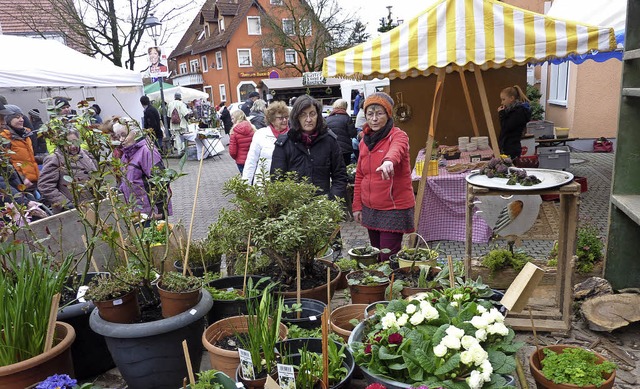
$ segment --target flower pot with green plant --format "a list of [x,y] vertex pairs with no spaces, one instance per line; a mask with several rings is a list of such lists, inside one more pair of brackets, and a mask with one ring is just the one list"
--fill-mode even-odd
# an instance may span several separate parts
[[358,270],[347,275],[347,280],[353,304],[365,304],[383,300],[385,299],[385,291],[390,282],[390,278],[381,271],[373,270]]
[[95,304],[99,311],[102,318],[115,323],[132,323],[137,322],[140,318],[140,308],[138,302],[138,291],[142,281],[142,277],[139,273],[132,269],[128,269],[123,267],[115,270],[112,274],[103,274],[92,279],[84,298],[91,300]]
[[[210,226],[208,239],[218,252],[226,253],[229,260],[229,254],[243,265],[246,257],[237,255],[238,250],[246,250],[248,246],[253,247],[267,258],[266,267],[262,269],[255,269],[257,273],[271,276],[285,291],[295,291],[297,278],[297,259],[300,259],[301,284],[305,290],[326,284],[326,266],[332,267],[332,279],[336,278],[339,271],[326,262],[314,260],[318,253],[325,252],[332,239],[339,229],[339,223],[344,215],[341,203],[319,195],[315,186],[305,181],[301,182],[292,174],[287,174],[283,179],[274,181],[267,179],[262,180],[263,185],[254,186],[239,177],[235,177],[226,182],[223,191],[225,195],[234,195],[231,201],[233,208],[222,210],[216,222]],[[324,294],[317,299],[322,301],[326,300],[326,288]],[[238,267],[239,263],[233,263],[233,267]]]
[[420,292],[425,292],[437,288],[442,289],[444,286],[442,281],[446,280],[448,285],[448,267],[443,270],[438,267],[427,266],[420,266],[404,267],[394,270],[394,286],[399,285],[402,289],[400,290],[402,297],[407,297]]
[[158,292],[160,296],[163,317],[168,318],[190,309],[195,306],[200,298],[200,292],[202,288],[202,279],[194,276],[185,276],[181,273],[175,272],[167,272],[162,275],[158,284]]
[[69,274],[72,261],[70,256],[59,262],[45,253],[32,253],[23,243],[13,242],[0,243],[0,261],[2,268],[0,272],[0,299],[2,306],[0,315],[0,388],[24,388],[41,381],[54,373],[73,374],[73,369],[70,348],[75,338],[75,332],[71,326],[57,321],[52,344],[46,344],[53,295],[60,293]]
[[208,281],[204,286],[211,294],[214,301],[215,309],[212,309],[207,315],[208,324],[213,324],[219,320],[230,317],[247,314],[247,299],[259,299],[264,289],[270,284],[270,279],[266,277],[256,276],[248,276],[245,284],[245,280],[243,276],[229,276]]
[[554,345],[540,348],[532,353],[529,359],[531,373],[539,387],[551,389],[571,389],[579,387],[589,389],[610,389],[614,386],[616,365],[597,353],[579,347],[567,345]]
[[380,253],[380,249],[369,245],[365,245],[351,248],[348,252],[351,259],[356,261],[360,264],[367,266],[372,265],[378,262],[378,258]]
[[340,258],[334,262],[336,266],[340,269],[341,275],[336,287],[339,290],[348,288],[348,284],[346,279],[346,275],[352,271],[358,270],[360,269],[358,261],[354,259]]
[[[604,247],[604,244],[601,231],[595,223],[590,219],[582,218],[577,229],[576,246],[575,256],[576,254],[575,267],[576,271],[580,274],[586,274],[591,272],[595,272],[595,268],[602,263]],[[548,266],[557,266],[557,242],[555,242],[548,262]]]
[[[215,252],[210,251],[210,247],[207,241],[203,239],[193,240],[190,245],[189,264],[188,274],[198,277],[202,277],[206,274],[211,273],[219,273],[221,264],[221,255]],[[182,273],[183,269],[183,261],[181,259],[174,262],[174,266],[178,272]]]
[[236,383],[227,375],[221,371],[211,370],[205,370],[207,371],[200,372],[196,374],[196,383],[193,385],[187,385],[186,388],[189,389],[237,389]]

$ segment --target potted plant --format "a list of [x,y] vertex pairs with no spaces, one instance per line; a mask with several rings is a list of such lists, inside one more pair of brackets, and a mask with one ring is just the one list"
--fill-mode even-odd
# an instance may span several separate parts
[[41,381],[52,374],[61,373],[73,374],[70,348],[75,338],[75,332],[70,325],[60,322],[55,323],[55,334],[52,347],[47,347],[46,340],[53,296],[61,291],[70,271],[72,261],[69,256],[60,263],[56,263],[55,259],[44,253],[31,253],[25,245],[17,242],[9,243],[0,243],[0,257],[2,269],[0,273],[0,299],[3,307],[0,316],[0,388],[23,388]]
[[[597,265],[601,264],[603,256],[604,244],[601,231],[590,219],[581,219],[577,230],[576,247],[575,256],[576,254],[575,267],[576,271],[580,274],[585,274],[594,272]],[[548,264],[550,266],[557,266],[557,241],[556,241],[551,252]]]
[[490,386],[503,387],[508,380],[501,375],[510,374],[515,370],[515,353],[523,344],[514,342],[515,333],[504,324],[504,316],[487,301],[477,300],[467,286],[448,289],[443,292],[428,292],[407,300],[393,300],[386,305],[378,305],[374,316],[356,327],[349,340],[357,364],[370,382],[378,382],[389,388],[407,388],[417,384],[433,387],[456,387],[477,389]]
[[529,365],[532,375],[538,386],[553,389],[568,389],[577,387],[591,389],[612,389],[616,376],[616,365],[608,361],[600,354],[575,346],[560,344],[556,345],[543,347],[533,352],[529,358]]
[[367,266],[372,265],[378,262],[378,258],[380,251],[380,249],[374,247],[367,244],[368,245],[362,246],[354,247],[349,250],[348,253],[351,259],[356,261],[360,264]]
[[[191,241],[190,248],[188,270],[189,274],[198,277],[202,277],[208,273],[219,273],[221,264],[221,254],[210,251],[210,246],[206,240],[201,239]],[[183,272],[183,260],[178,260],[174,262],[174,266],[179,273]]]
[[348,288],[348,284],[346,279],[346,275],[352,271],[360,269],[358,261],[354,259],[344,258],[340,258],[333,263],[340,269],[341,275],[336,287],[339,290]]
[[300,257],[301,277],[314,294],[302,296],[326,302],[326,266],[332,267],[333,282],[337,282],[338,271],[330,263],[314,260],[317,253],[327,249],[333,235],[338,231],[343,212],[341,204],[326,197],[317,195],[315,186],[307,182],[300,182],[291,174],[287,174],[284,179],[275,181],[267,179],[262,181],[263,185],[253,186],[239,177],[234,177],[225,183],[224,191],[225,195],[235,195],[231,200],[235,208],[221,211],[217,221],[210,226],[208,240],[215,243],[224,254],[237,253],[240,248],[246,250],[248,243],[268,258],[269,266],[259,272],[269,276],[287,291],[295,291],[297,275],[297,258]]
[[29,387],[26,389],[53,389],[51,388],[60,389],[89,389],[94,388],[93,383],[86,383],[79,385],[77,380],[72,378],[66,374],[55,374],[48,377],[44,380],[35,385]]
[[162,275],[158,284],[158,292],[160,296],[163,317],[168,318],[190,309],[197,304],[200,297],[200,292],[202,288],[202,280],[194,276],[185,276],[181,273],[173,272],[167,272]]
[[408,297],[420,292],[425,292],[437,288],[441,289],[449,284],[448,267],[443,270],[437,267],[427,266],[418,266],[404,267],[394,270],[394,288],[399,287],[402,297]]
[[439,256],[438,248],[432,249],[428,247],[405,248],[401,249],[393,258],[397,261],[400,268],[406,267],[427,265],[432,266],[438,265],[436,261]]
[[511,242],[507,249],[496,247],[483,257],[481,264],[489,269],[491,273],[493,273],[506,268],[512,268],[517,272],[523,268],[526,263],[533,259],[522,251],[514,250]]
[[141,275],[136,271],[122,267],[113,272],[113,274],[103,274],[92,279],[86,292],[85,297],[93,302],[98,309],[101,317],[106,320],[116,323],[133,323],[139,321],[140,317],[140,308],[138,302],[138,289],[142,281]]
[[258,276],[247,276],[246,292],[244,290],[244,277],[240,276],[231,276],[216,279],[206,282],[205,287],[212,296],[216,308],[209,311],[207,318],[209,324],[212,324],[222,319],[235,316],[247,314],[247,300],[251,300],[258,299],[261,295],[263,290],[270,282],[269,278]]
[[345,341],[347,341],[352,331],[356,325],[364,319],[365,310],[369,304],[348,304],[335,308],[330,315],[330,322],[331,330],[338,335]]
[[285,299],[283,310],[284,314],[281,319],[284,324],[288,326],[293,325],[306,329],[311,329],[320,327],[322,323],[320,319],[322,314],[326,307],[326,304],[320,301],[301,297],[299,305],[296,299]]
[[187,385],[186,388],[193,389],[237,389],[235,382],[228,376],[221,371],[211,370],[206,371],[197,373],[196,376],[196,381],[195,385]]
[[347,280],[353,304],[366,304],[380,301],[385,299],[384,292],[390,282],[389,277],[380,271],[374,270],[361,270],[350,273],[347,277]]

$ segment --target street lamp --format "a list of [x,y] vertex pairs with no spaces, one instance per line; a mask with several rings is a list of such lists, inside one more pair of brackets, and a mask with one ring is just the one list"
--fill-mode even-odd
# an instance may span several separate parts
[[[158,37],[160,37],[162,24],[159,19],[154,16],[151,12],[145,20],[143,24],[145,28],[154,41],[154,46],[157,47],[158,46],[157,41]],[[160,112],[165,128],[165,137],[169,129],[169,125],[167,119],[163,86],[163,76],[158,77],[160,94],[161,102]]]

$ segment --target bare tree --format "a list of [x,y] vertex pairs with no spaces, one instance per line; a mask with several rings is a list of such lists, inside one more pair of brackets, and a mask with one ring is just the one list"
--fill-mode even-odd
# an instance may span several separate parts
[[[163,0],[32,0],[31,4],[32,12],[26,13],[19,7],[14,6],[4,10],[11,13],[13,17],[22,22],[34,32],[45,38],[51,38],[52,34],[64,37],[68,45],[88,55],[104,57],[117,66],[133,69],[136,58],[145,54],[138,51],[145,34],[144,22],[150,14],[155,14],[163,24],[163,33],[158,43],[162,44],[179,24],[167,23],[195,4],[185,1],[173,2],[167,12],[161,13]],[[46,15],[47,23],[42,23],[43,15]]]
[[295,51],[297,61],[292,61],[286,55],[284,60],[274,64],[276,68],[294,68],[301,73],[321,70],[323,58],[348,46],[347,39],[358,20],[353,14],[345,13],[336,0],[281,0],[281,5],[272,9],[269,13],[262,12],[262,21],[269,31],[258,43],[259,47]]

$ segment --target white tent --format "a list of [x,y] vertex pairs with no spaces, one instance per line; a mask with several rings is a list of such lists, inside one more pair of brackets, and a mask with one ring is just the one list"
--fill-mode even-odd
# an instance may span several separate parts
[[[125,115],[138,119],[143,115],[139,99],[143,94],[141,74],[136,72],[118,67],[107,61],[102,61],[83,54],[64,45],[57,41],[5,35],[0,35],[0,52],[4,53],[4,58],[0,63],[0,94],[4,95],[10,104],[18,105],[25,112],[32,108],[39,108],[42,113],[47,108],[40,100],[48,97],[61,96],[70,98],[72,105],[83,99],[92,99],[103,108],[102,116]],[[10,59],[6,53],[30,53],[31,56],[17,55]]]
[[[189,102],[195,99],[209,99],[209,94],[205,92],[191,88],[180,86],[175,86],[168,89],[164,89],[164,98],[167,103],[174,100],[175,93],[180,93],[182,97],[182,101]],[[156,91],[146,95],[152,100],[160,100],[160,92]]]

